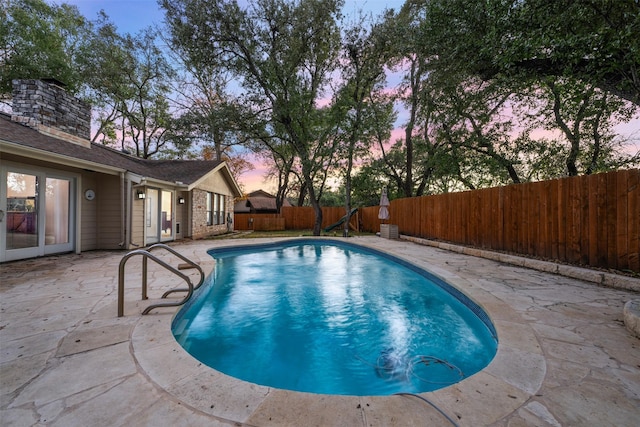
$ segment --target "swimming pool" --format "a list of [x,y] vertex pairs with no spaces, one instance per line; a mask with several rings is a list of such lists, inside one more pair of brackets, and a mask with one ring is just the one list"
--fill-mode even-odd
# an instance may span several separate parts
[[314,239],[303,239],[270,244],[215,249],[209,252],[216,260],[216,269],[190,301],[175,317],[172,328],[177,341],[193,356],[210,367],[242,380],[283,389],[328,394],[359,395],[387,395],[403,392],[415,393],[435,390],[457,382],[483,369],[494,357],[497,347],[497,339],[493,325],[482,309],[461,292],[437,277],[402,260],[368,248],[341,241]]

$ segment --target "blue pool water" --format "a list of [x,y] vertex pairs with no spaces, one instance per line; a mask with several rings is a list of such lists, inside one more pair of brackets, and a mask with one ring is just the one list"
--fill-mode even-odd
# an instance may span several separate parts
[[284,389],[326,394],[359,395],[387,395],[400,392],[416,393],[435,390],[455,383],[483,369],[494,357],[497,347],[495,329],[485,313],[464,294],[431,274],[399,259],[356,245],[334,241],[308,239],[265,245],[211,250],[210,254],[217,260],[215,270],[190,301],[175,317],[172,329],[177,340],[188,352],[208,366],[234,377],[254,383]]

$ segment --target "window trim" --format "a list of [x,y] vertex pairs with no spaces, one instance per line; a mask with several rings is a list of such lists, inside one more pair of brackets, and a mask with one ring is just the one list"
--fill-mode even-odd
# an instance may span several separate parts
[[206,217],[207,215],[206,224],[207,226],[224,225],[226,222],[225,210],[226,206],[226,197],[225,195],[213,192],[207,192],[206,201]]

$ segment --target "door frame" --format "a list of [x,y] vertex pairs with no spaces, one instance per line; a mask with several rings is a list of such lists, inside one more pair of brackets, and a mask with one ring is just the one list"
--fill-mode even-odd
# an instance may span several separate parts
[[[176,237],[176,191],[165,188],[147,186],[144,191],[145,192],[144,209],[144,239],[145,245],[149,245],[162,242],[174,241]],[[162,213],[163,193],[171,193],[171,226],[170,224],[171,234],[167,237],[163,237],[162,221],[163,221]],[[147,224],[155,222],[155,231],[153,236],[149,237]],[[153,202],[153,207],[151,204],[149,194],[149,190],[157,192],[158,196]]]
[[[19,163],[2,161],[0,169],[0,208],[2,212],[0,220],[0,262],[18,260],[59,253],[78,251],[80,235],[80,201],[78,193],[81,186],[81,178],[79,174],[56,169],[40,167]],[[7,207],[7,176],[9,172],[32,175],[38,178],[40,188],[37,197],[38,214],[37,218],[38,240],[37,246],[27,248],[7,249],[6,217]],[[46,192],[45,188],[47,178],[69,180],[69,195],[68,242],[61,244],[47,245],[45,233],[46,215]]]

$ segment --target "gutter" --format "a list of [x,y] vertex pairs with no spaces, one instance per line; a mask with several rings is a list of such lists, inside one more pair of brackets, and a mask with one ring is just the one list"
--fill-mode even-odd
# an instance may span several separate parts
[[114,175],[125,172],[125,169],[109,166],[99,163],[59,154],[44,150],[29,147],[19,144],[10,143],[2,140],[0,143],[0,152],[27,157],[34,159],[55,163],[86,170],[90,170],[96,172]]

